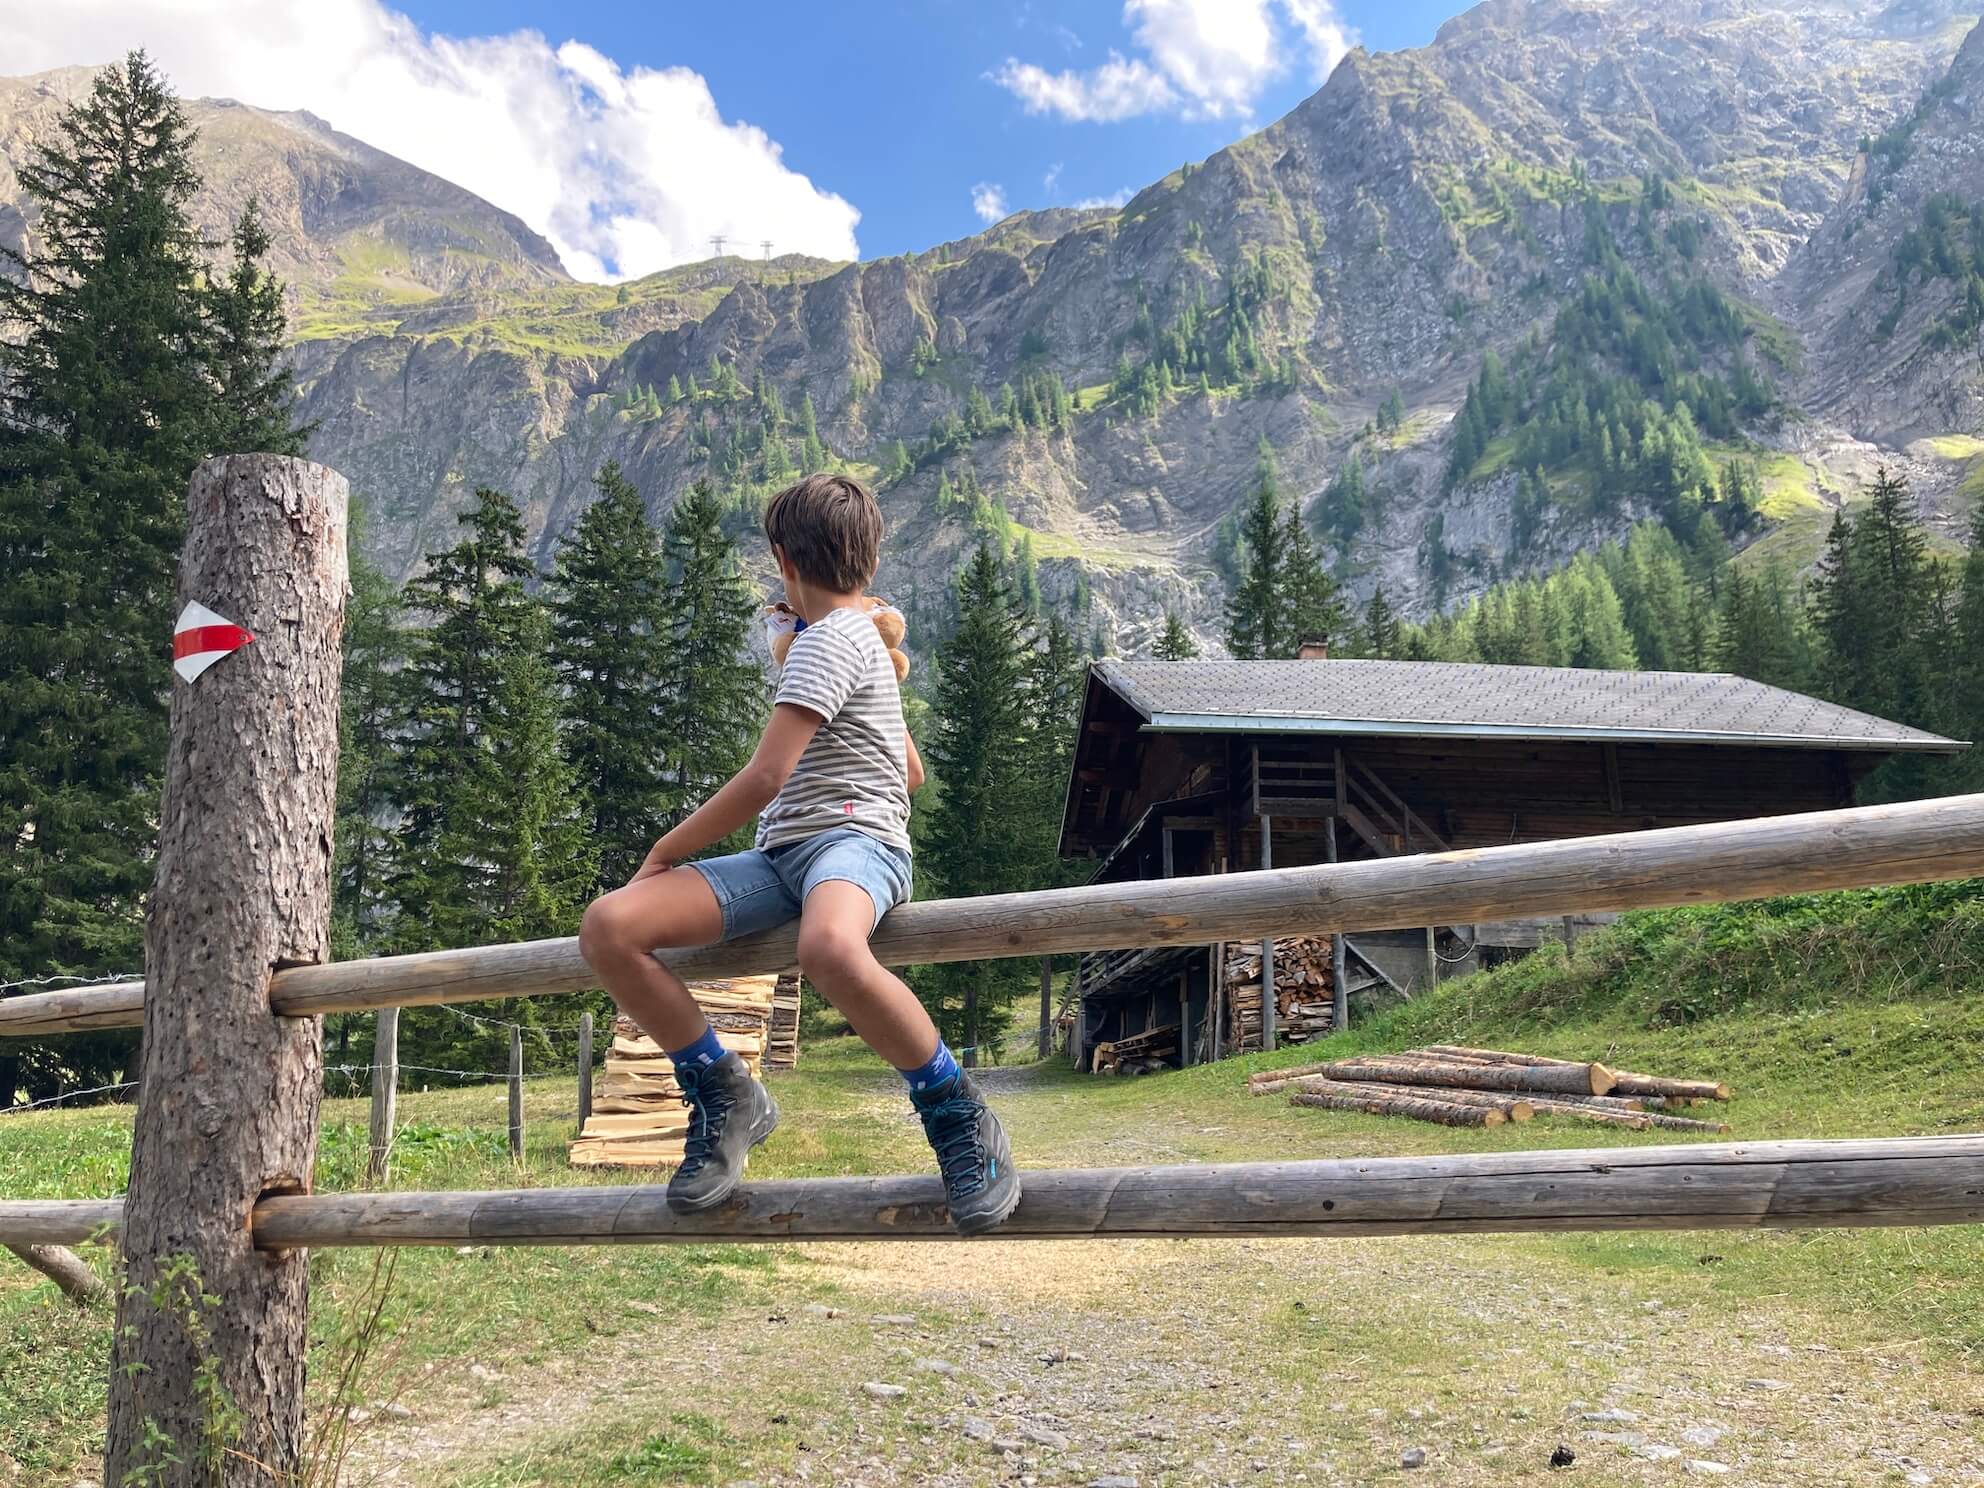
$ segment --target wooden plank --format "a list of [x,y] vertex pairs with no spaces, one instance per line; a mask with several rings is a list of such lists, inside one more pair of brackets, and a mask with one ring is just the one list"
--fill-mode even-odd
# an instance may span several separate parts
[[[1984,875],[1984,794],[1371,861],[907,903],[887,915],[871,943],[879,959],[891,966],[1328,933],[1345,928],[1373,931],[1592,910],[1625,910]],[[294,1016],[572,992],[593,986],[573,938],[286,968],[270,979],[275,1011]],[[143,987],[128,983],[0,1000],[0,1036],[32,1037],[141,1022]],[[663,953],[661,958],[690,980],[795,966],[795,929],[784,927],[719,946]]]
[[578,1120],[582,1130],[592,1112],[593,1090],[593,1016],[590,1011],[582,1013],[579,1032],[577,1061],[578,1081]]
[[[1966,1224],[1984,1222],[1984,1135],[1709,1144],[1237,1164],[1028,1171],[1020,1207],[994,1240],[1039,1238],[1414,1234],[1595,1230],[1674,1230]],[[265,1249],[390,1244],[553,1244],[953,1239],[938,1177],[792,1179],[743,1184],[729,1202],[703,1215],[673,1215],[660,1188],[615,1186],[520,1191],[303,1195],[264,1199],[251,1215],[256,1245]],[[0,1243],[78,1244],[118,1214],[117,1202],[0,1201]]]
[[1037,1055],[1038,1059],[1045,1060],[1050,1056],[1052,1044],[1052,957],[1042,957],[1040,963],[1040,1004]]
[[1614,816],[1625,814],[1618,748],[1616,744],[1607,744],[1601,748],[1609,808]]
[[[1347,953],[1344,933],[1338,932],[1332,936],[1332,1031],[1339,1034],[1349,1028]],[[1339,862],[1336,824],[1333,819],[1328,825],[1326,843],[1327,861],[1332,864]],[[1341,754],[1339,750],[1338,757],[1340,770]]]

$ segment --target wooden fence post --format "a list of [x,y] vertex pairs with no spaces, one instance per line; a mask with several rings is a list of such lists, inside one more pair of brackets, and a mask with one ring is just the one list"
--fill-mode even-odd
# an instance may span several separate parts
[[[1332,1032],[1344,1032],[1349,1026],[1346,947],[1343,930],[1338,930],[1331,933],[1332,953]],[[1327,861],[1333,864],[1339,861],[1339,853],[1336,818],[1326,819],[1326,841]]]
[[367,1183],[372,1186],[380,1186],[387,1182],[390,1170],[390,1152],[396,1128],[397,1048],[398,1008],[385,1008],[377,1013],[371,1075],[371,1094]]
[[1037,1056],[1041,1061],[1050,1057],[1052,1050],[1052,979],[1053,957],[1042,957],[1040,965],[1040,1014]]
[[521,1162],[524,1154],[522,1095],[522,1045],[520,1028],[513,1025],[510,1030],[508,1086],[508,1138],[510,1154],[514,1161]]
[[[1269,937],[1261,940],[1261,1049],[1272,1052],[1276,1047],[1277,1023],[1277,1008],[1274,978],[1275,938]],[[1262,869],[1272,869],[1272,817],[1263,813],[1260,819]]]
[[593,1046],[594,1022],[592,1012],[586,1011],[581,1016],[577,1065],[578,1073],[578,1120],[581,1131],[590,1118],[592,1111],[593,1087]]
[[268,993],[273,968],[327,961],[338,738],[341,632],[346,595],[346,480],[328,468],[284,456],[240,455],[205,461],[192,475],[176,605],[198,602],[254,636],[189,683],[161,669],[171,700],[155,881],[147,902],[143,1067],[122,1236],[125,1273],[110,1368],[105,1482],[164,1488],[263,1488],[297,1474],[303,1422],[308,1267],[305,1252],[258,1253],[247,1220],[259,1197],[310,1188],[323,1082],[320,1020],[272,1013]]

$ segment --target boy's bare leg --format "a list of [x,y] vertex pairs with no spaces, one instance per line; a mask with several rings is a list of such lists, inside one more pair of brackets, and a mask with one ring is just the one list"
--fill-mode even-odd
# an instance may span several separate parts
[[877,961],[868,943],[874,922],[873,904],[867,891],[851,882],[831,880],[818,884],[807,896],[802,909],[798,954],[802,971],[846,1018],[856,1034],[896,1070],[915,1070],[935,1056],[940,1038],[926,1010],[905,983]]
[[704,945],[722,938],[722,911],[707,880],[694,869],[675,868],[606,893],[587,907],[579,935],[581,954],[619,1006],[665,1051],[681,1050],[696,1042],[709,1025],[705,1015],[680,978],[650,954],[657,948]]

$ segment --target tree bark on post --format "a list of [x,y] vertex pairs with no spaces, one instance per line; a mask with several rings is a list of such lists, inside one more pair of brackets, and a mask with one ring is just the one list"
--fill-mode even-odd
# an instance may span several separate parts
[[377,1015],[371,1073],[371,1095],[367,1181],[372,1186],[382,1186],[389,1179],[391,1147],[396,1128],[396,1097],[398,1064],[397,1033],[400,1009],[394,1008],[380,1009]]
[[322,1076],[321,1021],[273,1014],[268,999],[273,969],[328,959],[342,624],[346,597],[346,480],[328,468],[284,456],[246,455],[207,460],[192,475],[176,602],[203,604],[254,636],[190,683],[171,676],[171,718],[155,883],[147,905],[143,1069],[121,1243],[125,1269],[110,1374],[105,1481],[161,1488],[267,1488],[296,1474],[302,1436],[308,1268],[304,1252],[258,1253],[247,1218],[261,1196],[309,1190],[317,1141]]
[[578,1123],[582,1132],[592,1113],[593,1090],[593,1052],[594,1020],[590,1011],[581,1014],[578,1041]]

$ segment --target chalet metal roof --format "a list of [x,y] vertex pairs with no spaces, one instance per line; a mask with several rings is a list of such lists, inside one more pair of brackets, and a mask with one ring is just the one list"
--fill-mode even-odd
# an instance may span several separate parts
[[1730,674],[1615,671],[1457,663],[1334,659],[1309,661],[1193,661],[1113,660],[1094,663],[1095,676],[1142,715],[1150,732],[1252,732],[1748,745],[1882,751],[1958,752],[1964,743]]

